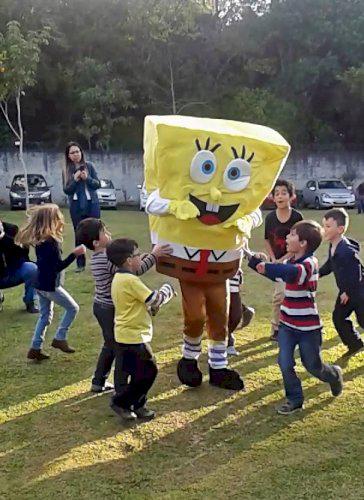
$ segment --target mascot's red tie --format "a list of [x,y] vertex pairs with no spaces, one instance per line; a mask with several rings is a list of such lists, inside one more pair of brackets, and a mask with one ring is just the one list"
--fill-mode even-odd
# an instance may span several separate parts
[[196,275],[201,277],[205,275],[207,271],[208,263],[208,258],[211,252],[210,250],[200,250],[200,260],[198,266],[196,270]]

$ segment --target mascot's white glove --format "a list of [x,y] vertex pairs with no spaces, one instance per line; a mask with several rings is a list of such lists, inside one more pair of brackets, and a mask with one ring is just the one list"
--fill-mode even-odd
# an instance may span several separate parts
[[250,238],[252,229],[260,226],[263,222],[262,215],[260,209],[258,209],[248,215],[244,215],[240,217],[236,218],[232,221],[227,223],[222,227],[226,228],[233,227],[237,227],[238,229],[245,237]]
[[182,220],[186,220],[196,218],[200,213],[197,207],[193,203],[188,200],[171,200],[168,206],[168,210],[170,214],[174,215],[177,219]]

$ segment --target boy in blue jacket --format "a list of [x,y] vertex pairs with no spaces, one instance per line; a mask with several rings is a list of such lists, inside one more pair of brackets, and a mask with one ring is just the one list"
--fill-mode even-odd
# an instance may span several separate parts
[[342,208],[333,208],[326,213],[323,218],[324,238],[330,243],[328,259],[324,265],[320,268],[319,273],[320,277],[327,275],[333,272],[339,292],[333,313],[333,321],[336,329],[342,341],[348,348],[344,356],[348,357],[357,353],[364,347],[364,343],[359,333],[354,327],[352,322],[349,317],[354,311],[359,324],[364,329],[364,268],[359,256],[360,247],[359,243],[344,236],[349,223],[349,217],[347,212]]

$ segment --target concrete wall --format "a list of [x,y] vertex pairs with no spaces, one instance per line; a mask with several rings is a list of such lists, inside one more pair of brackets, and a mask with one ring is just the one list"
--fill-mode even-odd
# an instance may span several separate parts
[[[353,184],[357,185],[360,181],[364,181],[364,151],[346,152],[330,151],[326,152],[292,152],[281,176],[293,180],[297,188],[302,188],[309,178],[336,178],[353,179]],[[133,154],[129,153],[117,154],[87,153],[87,159],[94,163],[100,178],[107,178],[112,179],[115,187],[122,189],[117,193],[118,203],[137,203],[139,198],[137,186],[143,180],[142,152]],[[44,175],[49,184],[53,185],[52,191],[54,203],[64,204],[65,198],[62,189],[62,183],[61,174],[64,160],[62,153],[38,152],[25,152],[25,160],[30,173],[40,173]],[[9,203],[8,191],[5,186],[10,183],[14,175],[23,172],[16,152],[0,151],[0,203]]]
[[[122,189],[116,193],[118,203],[132,202],[137,203],[139,199],[139,193],[136,185],[143,181],[142,153],[109,154],[95,153],[88,153],[85,158],[94,164],[98,174],[99,178],[103,178],[112,179],[115,187]],[[66,198],[62,189],[62,171],[64,163],[64,157],[63,153],[37,152],[25,152],[25,160],[29,173],[34,173],[43,174],[49,184],[52,185],[52,193],[53,201],[58,204],[65,204]],[[0,151],[0,202],[9,204],[9,192],[6,188],[11,182],[14,175],[22,173],[22,167],[20,163],[16,152],[12,152]]]

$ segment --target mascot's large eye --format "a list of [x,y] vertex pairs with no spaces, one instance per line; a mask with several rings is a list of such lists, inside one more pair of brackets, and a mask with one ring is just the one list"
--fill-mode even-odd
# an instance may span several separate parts
[[242,190],[248,185],[250,181],[251,169],[249,162],[240,158],[238,158],[231,161],[226,168],[223,176],[223,180],[226,188],[232,191],[237,192]]
[[191,162],[190,169],[190,177],[194,182],[203,184],[207,183],[211,180],[214,175],[216,171],[216,160],[215,156],[211,151],[205,150],[201,150],[194,156]]

